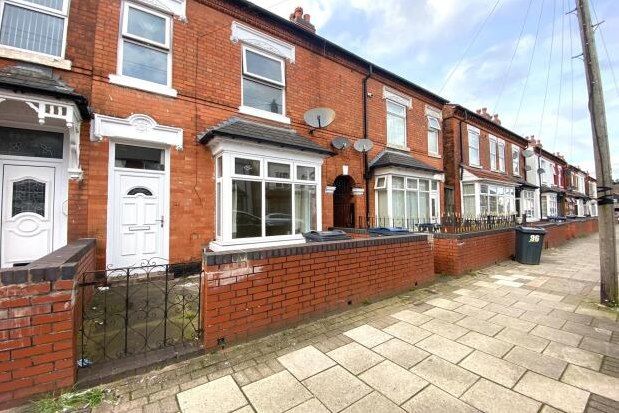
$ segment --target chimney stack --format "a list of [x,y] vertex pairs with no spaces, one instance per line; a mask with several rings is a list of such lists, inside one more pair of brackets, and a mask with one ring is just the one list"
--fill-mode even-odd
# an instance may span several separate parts
[[311,22],[311,16],[308,14],[304,14],[303,9],[301,6],[295,8],[294,12],[290,16],[290,20],[306,30],[311,31],[309,32],[316,33],[316,28]]

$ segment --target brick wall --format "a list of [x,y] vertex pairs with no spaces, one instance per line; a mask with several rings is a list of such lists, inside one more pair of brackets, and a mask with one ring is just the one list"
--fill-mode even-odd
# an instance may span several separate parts
[[586,219],[564,222],[566,223],[541,223],[536,225],[542,227],[546,230],[544,242],[544,249],[556,248],[575,238],[592,234],[598,232],[598,222],[597,218],[592,218],[590,219]]
[[203,301],[205,348],[217,347],[218,339],[223,338],[227,344],[272,331],[321,314],[361,304],[364,300],[374,299],[404,291],[432,279],[434,272],[431,248],[426,236],[412,235],[399,237],[364,239],[315,244],[275,250],[262,249],[247,253],[205,253],[203,264],[206,274],[204,278]]
[[470,271],[486,267],[511,258],[515,251],[515,233],[513,229],[505,229],[463,234],[435,234],[433,241],[435,270],[437,274],[460,275]]
[[34,395],[71,387],[76,382],[76,333],[78,316],[76,303],[75,281],[82,272],[94,269],[95,255],[95,241],[91,239],[76,241],[33,263],[24,268],[0,269],[0,410]]

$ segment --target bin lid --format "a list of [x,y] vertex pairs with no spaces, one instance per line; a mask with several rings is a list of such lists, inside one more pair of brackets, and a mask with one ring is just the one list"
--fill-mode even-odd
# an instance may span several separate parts
[[519,232],[529,234],[546,234],[546,230],[544,228],[534,227],[524,227],[520,226],[515,229]]
[[374,227],[376,228],[371,228],[367,231],[371,233],[390,234],[407,234],[411,232],[408,229],[399,227]]

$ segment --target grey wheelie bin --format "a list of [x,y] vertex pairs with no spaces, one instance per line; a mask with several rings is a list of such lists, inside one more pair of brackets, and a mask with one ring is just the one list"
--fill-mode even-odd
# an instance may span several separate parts
[[516,228],[516,259],[519,263],[533,265],[539,265],[544,242],[544,238],[546,233],[545,229],[533,227],[523,227],[521,226]]

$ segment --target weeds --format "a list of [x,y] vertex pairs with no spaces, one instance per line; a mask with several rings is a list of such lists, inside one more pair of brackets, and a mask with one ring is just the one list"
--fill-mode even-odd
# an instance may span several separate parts
[[32,402],[32,411],[35,413],[46,413],[69,412],[89,408],[91,409],[100,405],[106,397],[106,392],[101,389],[92,389],[84,391],[64,393],[57,397],[52,396]]

